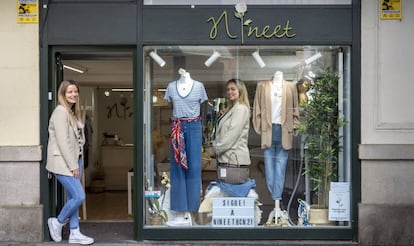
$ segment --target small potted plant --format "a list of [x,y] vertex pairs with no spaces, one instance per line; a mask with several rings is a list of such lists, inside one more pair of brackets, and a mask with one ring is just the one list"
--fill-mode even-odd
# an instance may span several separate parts
[[150,214],[150,224],[153,225],[159,225],[164,224],[167,220],[168,222],[168,216],[167,212],[163,209],[163,205],[165,197],[165,193],[168,188],[170,188],[170,180],[168,175],[165,171],[162,174],[161,181],[160,192],[157,196],[155,192],[151,195],[146,197],[147,200],[149,205],[148,210]]
[[[328,208],[330,184],[333,181],[337,181],[338,155],[342,148],[340,140],[342,136],[340,134],[340,128],[347,123],[341,115],[338,106],[338,86],[339,78],[337,74],[330,69],[324,69],[315,77],[314,82],[311,86],[310,98],[308,103],[301,105],[303,108],[303,116],[301,122],[298,127],[298,133],[305,137],[305,143],[307,147],[305,154],[305,160],[308,165],[304,173],[310,177],[317,200],[317,204],[313,204],[311,208],[323,214],[326,220],[322,219],[322,224],[329,223],[328,218]],[[312,211],[310,211],[310,220],[312,220]]]

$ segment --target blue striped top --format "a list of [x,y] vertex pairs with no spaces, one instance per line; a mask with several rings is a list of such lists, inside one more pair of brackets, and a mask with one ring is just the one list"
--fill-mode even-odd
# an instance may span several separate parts
[[169,83],[166,91],[164,99],[173,104],[173,118],[192,118],[196,117],[200,115],[200,104],[208,99],[206,91],[204,86],[201,82],[193,80],[193,84],[190,92],[187,96],[183,97],[178,94],[177,81],[173,81]]

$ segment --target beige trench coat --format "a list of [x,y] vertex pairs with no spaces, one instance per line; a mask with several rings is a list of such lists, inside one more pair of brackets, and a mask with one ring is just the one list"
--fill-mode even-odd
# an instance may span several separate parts
[[58,105],[52,113],[49,123],[49,135],[47,153],[47,159],[46,168],[49,172],[69,176],[73,176],[72,170],[79,168],[78,163],[79,156],[81,155],[85,138],[83,130],[82,129],[80,137],[77,126],[71,126],[69,118],[69,113],[62,105]]
[[[272,108],[271,101],[272,81],[268,81],[261,81],[257,84],[253,108],[252,122],[255,131],[261,135],[261,148],[263,149],[271,147],[272,131]],[[294,132],[299,121],[299,113],[298,96],[296,84],[292,82],[283,81],[282,86],[282,106],[281,115],[282,123],[281,121],[282,129],[282,147],[287,150],[292,149],[292,144]]]

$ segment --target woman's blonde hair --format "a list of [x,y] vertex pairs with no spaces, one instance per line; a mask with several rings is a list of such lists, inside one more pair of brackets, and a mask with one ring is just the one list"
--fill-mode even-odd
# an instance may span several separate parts
[[226,86],[230,83],[234,83],[236,86],[239,92],[239,97],[238,102],[245,105],[250,109],[250,105],[248,95],[247,89],[244,83],[238,79],[233,79],[235,78],[231,79],[226,82]]
[[[77,99],[76,103],[71,106],[66,99],[66,92],[67,88],[71,85],[75,85],[79,94],[79,87],[77,83],[75,81],[71,80],[64,80],[60,85],[58,91],[58,104],[63,106],[76,117],[76,120],[81,121],[82,121],[80,103],[79,96]],[[76,122],[71,122],[73,123],[71,124],[75,123],[76,126]]]

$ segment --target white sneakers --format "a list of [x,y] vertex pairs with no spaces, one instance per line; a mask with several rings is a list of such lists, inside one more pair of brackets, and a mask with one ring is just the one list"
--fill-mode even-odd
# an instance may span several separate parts
[[171,227],[178,226],[192,226],[192,220],[191,215],[189,212],[185,212],[176,217],[172,220],[167,221],[166,224],[168,226],[173,226]]
[[53,217],[48,219],[48,226],[50,235],[52,239],[56,242],[60,242],[62,239],[62,229],[64,225],[64,224],[59,223],[57,219]]
[[70,229],[69,242],[70,243],[74,243],[83,245],[87,245],[92,244],[94,243],[94,239],[90,237],[84,235],[80,232],[79,228],[75,229]]
[[[48,219],[48,225],[51,238],[56,242],[60,242],[62,239],[62,229],[65,224],[62,224],[58,222],[57,218],[52,217]],[[75,229],[70,229],[69,242],[70,243],[74,243],[84,245],[94,244],[94,239],[90,237],[88,237],[84,235],[80,232],[79,228]]]

